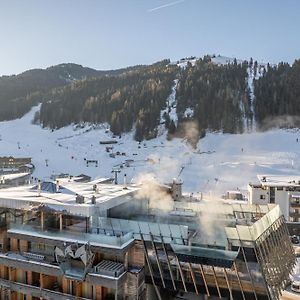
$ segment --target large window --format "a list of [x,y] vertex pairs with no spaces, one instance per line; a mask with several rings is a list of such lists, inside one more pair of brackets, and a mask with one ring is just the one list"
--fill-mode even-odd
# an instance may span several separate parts
[[270,187],[270,203],[275,203],[275,187]]

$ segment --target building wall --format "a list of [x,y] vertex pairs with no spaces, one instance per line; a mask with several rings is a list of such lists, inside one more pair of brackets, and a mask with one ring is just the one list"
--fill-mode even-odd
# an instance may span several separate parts
[[286,193],[288,194],[287,196],[289,204],[289,209],[290,217],[288,221],[295,222],[300,222],[300,192],[290,192]]
[[287,192],[284,187],[282,191],[280,187],[279,188],[275,188],[275,203],[278,204],[285,218],[285,220],[289,220],[289,205],[288,192]]
[[248,185],[249,199],[250,204],[268,204],[269,202],[269,193],[268,189],[264,189],[260,187],[257,187]]
[[[291,221],[290,214],[293,210],[291,210],[290,205],[290,194],[298,194],[294,192],[288,192],[285,187],[274,187],[275,191],[275,203],[278,204],[284,216],[287,221]],[[270,187],[265,187],[265,188],[257,186],[250,186],[249,184],[248,188],[249,196],[249,200],[250,204],[266,204],[270,203]]]

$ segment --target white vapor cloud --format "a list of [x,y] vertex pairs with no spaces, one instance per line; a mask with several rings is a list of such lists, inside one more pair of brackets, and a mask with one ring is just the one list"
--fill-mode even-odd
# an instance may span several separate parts
[[155,11],[168,7],[184,2],[186,0],[180,0],[172,2],[153,8],[148,10],[148,12],[152,12]]

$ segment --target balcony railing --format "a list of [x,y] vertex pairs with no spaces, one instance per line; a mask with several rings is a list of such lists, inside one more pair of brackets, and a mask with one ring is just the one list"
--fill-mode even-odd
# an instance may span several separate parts
[[289,215],[291,217],[293,217],[300,218],[300,212],[291,212],[290,210]]
[[4,279],[0,278],[0,287],[3,287],[12,291],[15,291],[24,294],[28,295],[33,296],[39,299],[43,299],[43,298],[55,300],[89,300],[86,298],[80,297],[72,295],[54,291],[34,286],[22,283],[14,282]]
[[35,237],[66,242],[79,243],[85,243],[89,242],[93,246],[105,247],[114,248],[120,249],[127,246],[130,242],[134,241],[132,232],[129,232],[123,235],[114,235],[96,234],[98,233],[90,234],[92,233],[73,232],[69,230],[61,230],[63,231],[55,230],[43,230],[38,226],[27,225],[11,224],[8,230],[9,235],[13,234],[17,234],[30,237]]
[[[43,262],[31,260],[28,261],[28,259],[19,255],[17,259],[15,256],[0,254],[0,265],[15,268],[21,270],[28,271],[32,271],[37,273],[41,273],[52,276],[59,277],[63,275],[63,273],[58,264],[55,265],[48,261],[43,261]],[[87,274],[85,279],[88,283],[93,284],[100,285],[109,288],[115,289],[116,287],[120,290],[122,286],[127,279],[126,275],[127,273],[125,269],[121,272],[117,274],[113,273],[109,274],[108,273],[104,274],[101,270],[96,270],[92,267]],[[117,277],[114,276],[117,275]]]

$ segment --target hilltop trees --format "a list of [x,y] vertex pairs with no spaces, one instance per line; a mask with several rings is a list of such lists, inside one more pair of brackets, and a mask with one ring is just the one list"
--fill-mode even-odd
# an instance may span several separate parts
[[114,75],[114,76],[142,69],[146,66],[140,65],[127,68],[107,71],[99,71],[81,66],[76,64],[68,63],[54,66],[44,69],[33,69],[22,73],[18,75],[6,76],[0,77],[0,121],[13,119],[21,117],[34,105],[41,102],[46,98],[45,96],[52,93],[52,89],[68,85],[73,82],[92,78],[110,76]]
[[[291,67],[288,63],[280,63],[275,66],[268,65],[266,72],[264,72],[263,76],[254,82],[255,90],[255,102],[254,104],[256,119],[259,125],[264,126],[269,124],[265,124],[274,118],[288,115],[291,116],[299,116],[300,112],[300,60],[296,60]],[[281,125],[277,122],[272,122],[272,125]],[[300,124],[293,124],[298,126]]]
[[78,82],[62,88],[53,90],[51,94],[47,95],[48,101],[44,102],[41,108],[40,119],[42,125],[52,128],[59,128],[74,122],[88,122],[99,123],[108,122],[111,126],[113,133],[118,135],[123,132],[127,132],[135,126],[136,130],[135,138],[138,140],[146,139],[155,136],[156,132],[156,128],[159,123],[160,117],[160,112],[166,104],[166,98],[170,94],[173,81],[178,68],[175,66],[167,66],[169,62],[166,60],[141,69],[143,70],[133,71],[117,76],[108,76],[100,78]]
[[[205,56],[193,65],[188,61],[185,68],[180,68],[166,60],[147,66],[138,66],[112,71],[98,71],[71,64],[60,65],[43,70],[32,70],[16,76],[6,76],[0,77],[0,120],[6,120],[20,117],[36,104],[42,102],[41,108],[34,118],[33,122],[52,129],[56,129],[74,123],[86,122],[91,123],[109,123],[114,134],[119,135],[135,128],[135,139],[139,141],[151,138],[156,136],[162,110],[167,107],[162,120],[171,137],[185,134],[186,122],[192,120],[196,125],[199,135],[204,136],[206,131],[220,131],[226,133],[241,133],[255,119],[258,125],[262,127],[272,119],[272,125],[278,125],[278,117],[287,116],[300,116],[300,60],[296,60],[292,66],[286,63],[281,63],[276,66],[262,66],[252,59],[248,62],[239,63],[236,59],[227,64],[217,64],[212,62],[210,56]],[[176,125],[173,117],[175,106],[169,107],[166,101],[171,92],[174,79],[178,80],[176,91],[178,123],[176,117]],[[250,91],[247,81],[248,77],[248,68],[252,69],[254,77],[261,75],[258,79],[254,80],[254,103],[251,102]],[[280,125],[287,126],[281,122]]]
[[190,65],[182,72],[177,91],[177,97],[178,101],[177,110],[180,122],[184,120],[184,112],[187,107],[194,109],[194,119],[198,122],[200,131],[207,129],[213,131],[221,131],[231,133],[242,132],[243,128],[243,118],[251,119],[250,99],[249,92],[246,81],[248,63],[238,64],[236,60],[232,64],[222,65],[217,65],[211,62],[210,57],[205,57],[199,60],[194,67]]

